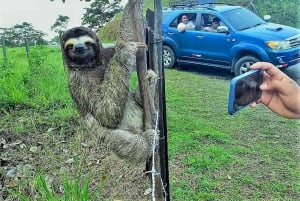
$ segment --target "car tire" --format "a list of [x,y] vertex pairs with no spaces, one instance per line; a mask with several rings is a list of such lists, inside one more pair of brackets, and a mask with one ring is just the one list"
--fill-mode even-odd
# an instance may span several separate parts
[[163,46],[162,50],[163,52],[163,64],[164,68],[173,68],[175,64],[175,56],[173,50],[169,47],[167,46]]
[[241,57],[235,64],[234,69],[234,75],[237,76],[242,74],[245,73],[250,70],[250,66],[255,63],[259,61],[261,61],[255,57],[251,56],[243,56],[245,57]]

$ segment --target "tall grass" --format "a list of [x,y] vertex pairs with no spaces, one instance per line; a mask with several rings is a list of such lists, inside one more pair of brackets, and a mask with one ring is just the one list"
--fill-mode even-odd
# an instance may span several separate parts
[[28,107],[39,108],[44,107],[48,108],[57,105],[69,105],[71,103],[66,81],[66,74],[63,66],[59,48],[49,48],[42,46],[31,47],[29,58],[25,59],[26,55],[24,48],[9,48],[7,51],[7,61],[1,60],[0,85],[1,85],[0,92],[0,107],[8,108],[11,106]]
[[12,55],[5,62],[3,57],[1,60],[0,67],[0,105],[2,107],[13,105],[24,104],[27,102],[29,91],[25,84],[28,82],[29,74],[28,63],[24,60],[25,50],[23,55],[18,49],[9,49],[7,54]]
[[100,192],[104,184],[102,181],[99,181],[96,191],[92,192],[90,190],[91,179],[94,174],[91,170],[85,174],[83,169],[85,164],[84,160],[79,161],[77,157],[74,164],[76,171],[75,176],[70,175],[65,167],[61,177],[59,190],[60,192],[55,191],[54,187],[51,183],[49,176],[42,172],[37,173],[35,177],[32,180],[30,187],[31,187],[31,191],[35,195],[33,200],[32,195],[29,196],[18,191],[13,193],[19,200],[24,201],[28,201],[32,200],[39,201],[86,201],[95,200],[96,195]]

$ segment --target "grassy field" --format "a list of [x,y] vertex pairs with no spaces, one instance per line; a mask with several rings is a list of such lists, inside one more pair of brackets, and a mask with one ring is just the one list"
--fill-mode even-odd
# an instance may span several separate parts
[[[248,108],[233,116],[228,115],[227,106],[229,79],[225,77],[209,74],[204,71],[196,73],[171,69],[165,71],[166,83],[166,89],[170,184],[171,201],[215,200],[234,201],[246,200],[295,201],[299,199],[300,193],[299,142],[299,121],[285,119],[272,113],[262,106],[255,109]],[[27,59],[25,49],[21,48],[8,49],[8,57],[6,62],[0,54],[0,200],[10,200],[17,196],[22,200],[103,200],[105,189],[103,170],[97,164],[93,146],[93,139],[89,138],[79,120],[79,115],[74,109],[68,91],[65,72],[62,64],[60,50],[43,47],[36,47],[31,49],[31,55]],[[60,191],[60,186],[64,186],[65,191]],[[75,159],[70,166],[70,158]]]
[[200,74],[195,74],[171,70],[166,72],[166,87],[169,142],[169,147],[172,200],[297,200],[299,193],[299,121],[284,119],[273,114],[262,106],[255,109],[246,109],[233,116],[227,114],[227,104],[229,80],[217,78]]

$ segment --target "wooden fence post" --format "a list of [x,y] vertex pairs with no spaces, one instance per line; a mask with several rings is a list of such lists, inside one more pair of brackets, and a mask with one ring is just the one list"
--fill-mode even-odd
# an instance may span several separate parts
[[147,34],[148,56],[148,67],[156,72],[157,72],[159,78],[158,81],[158,96],[155,101],[155,105],[159,112],[159,126],[158,124],[159,132],[159,144],[157,152],[159,153],[157,156],[155,163],[157,165],[156,169],[160,172],[160,176],[163,182],[163,186],[161,186],[161,182],[157,180],[160,184],[156,184],[161,188],[156,190],[164,193],[163,197],[165,201],[170,201],[169,184],[169,178],[168,157],[167,134],[166,106],[165,103],[165,95],[164,74],[162,62],[162,30],[161,26],[162,22],[162,6],[160,0],[155,0],[154,5],[154,12],[149,9],[148,8],[146,17],[147,19],[147,24],[149,28]]
[[27,38],[25,38],[25,45],[27,57],[29,57],[30,49],[29,44]]
[[4,34],[1,38],[2,43],[3,55],[5,61],[7,58],[7,54],[6,50],[5,39]]

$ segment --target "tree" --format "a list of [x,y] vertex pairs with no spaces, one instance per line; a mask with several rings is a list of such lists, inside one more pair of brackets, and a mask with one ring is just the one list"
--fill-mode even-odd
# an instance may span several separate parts
[[67,24],[68,26],[69,20],[70,18],[67,16],[59,15],[59,17],[57,18],[55,23],[51,26],[51,30],[57,33],[58,33],[59,37],[60,38],[63,32],[67,29]]
[[[91,2],[90,8],[85,8],[86,12],[82,18],[82,23],[83,25],[87,25],[88,27],[97,31],[101,28],[115,16],[115,14],[119,13],[122,9],[120,5],[121,0],[114,0],[110,2],[109,0],[94,0],[92,4]],[[85,0],[83,1],[89,2],[92,0]],[[65,3],[65,0],[62,0],[63,3]],[[55,0],[51,0],[49,1],[53,1]],[[79,0],[82,1],[84,0]]]
[[29,43],[27,44],[36,44],[43,41],[43,39],[42,39],[46,34],[41,31],[35,30],[31,24],[32,23],[23,22],[21,25],[17,24],[13,27],[14,29],[15,35],[16,33],[16,39],[17,37],[20,45],[26,41]]
[[123,9],[120,5],[121,0],[116,0],[110,3],[109,0],[94,0],[94,2],[90,4],[90,8],[85,8],[86,12],[84,14],[82,18],[82,23],[83,25],[87,25],[88,27],[97,31],[101,28],[114,17],[116,13],[118,13]]
[[35,30],[31,24],[26,22],[21,23],[23,24],[17,24],[10,28],[7,28],[3,29],[3,37],[5,34],[5,44],[8,46],[20,46],[25,45],[26,42],[28,45],[45,44],[45,40],[43,38],[46,34],[41,31],[37,30]]
[[59,44],[60,43],[60,39],[59,36],[54,36],[49,42],[49,44]]

